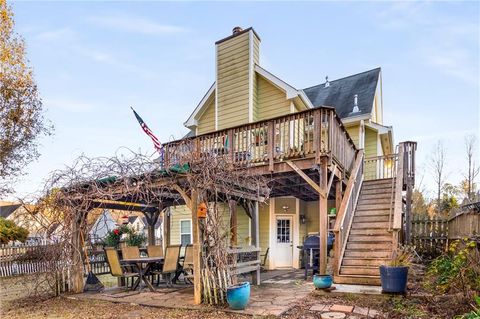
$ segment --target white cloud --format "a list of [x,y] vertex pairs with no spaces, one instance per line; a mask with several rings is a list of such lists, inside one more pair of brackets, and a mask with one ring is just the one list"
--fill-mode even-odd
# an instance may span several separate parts
[[36,37],[38,40],[49,41],[55,41],[72,40],[76,37],[76,33],[72,30],[69,28],[58,28],[60,29],[56,29],[43,31],[37,34]]
[[82,101],[74,100],[68,98],[58,97],[53,98],[44,98],[44,104],[47,108],[52,109],[60,109],[72,112],[76,112],[80,113],[84,112],[88,112],[98,107],[98,106],[91,103]]
[[156,77],[155,73],[148,69],[142,68],[129,62],[122,60],[110,53],[86,44],[79,33],[69,28],[57,28],[59,29],[45,30],[36,34],[36,40],[43,44],[56,47],[56,50],[60,52],[65,52],[68,54],[75,54],[80,56],[102,64],[109,65],[119,70],[146,78],[151,79]]
[[477,87],[479,82],[479,67],[478,62],[475,62],[476,58],[470,51],[458,46],[449,45],[442,47],[431,47],[423,48],[420,53],[420,57],[429,65],[436,68],[441,72],[461,80],[466,83],[474,87]]
[[381,27],[404,33],[413,39],[411,43],[415,45],[407,50],[415,58],[439,72],[451,76],[453,80],[459,80],[474,87],[478,87],[480,73],[479,56],[479,32],[478,23],[461,19],[454,15],[448,15],[439,10],[435,10],[437,4],[429,2],[420,2],[407,1],[403,2],[396,2],[386,7],[386,9],[377,13],[378,22]]
[[179,33],[187,31],[185,28],[177,26],[165,24],[161,24],[147,18],[141,17],[135,17],[121,14],[123,15],[99,16],[94,16],[89,18],[88,20],[96,25],[100,26],[125,32],[139,33],[142,34],[155,35]]

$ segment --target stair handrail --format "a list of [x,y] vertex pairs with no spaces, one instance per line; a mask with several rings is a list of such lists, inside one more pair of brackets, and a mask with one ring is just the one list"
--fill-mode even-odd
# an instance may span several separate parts
[[[355,210],[355,208],[358,198],[363,180],[364,151],[362,149],[358,151],[357,156],[346,187],[337,216],[335,225],[333,231],[335,235],[335,263],[334,267],[335,275],[339,275],[339,272],[346,245],[346,241],[343,232],[345,228],[347,221],[349,225],[346,229],[348,233],[353,218],[353,214],[350,214],[348,221],[344,220],[347,215],[347,209]],[[353,198],[353,205],[349,205]]]
[[404,150],[404,144],[399,142],[398,149],[398,160],[396,176],[395,183],[395,191],[393,205],[394,205],[393,212],[393,220],[391,228],[393,232],[393,240],[392,244],[394,249],[398,246],[400,240],[399,238],[399,234],[402,228],[403,201],[403,190],[405,182],[404,177],[404,165],[405,161]]

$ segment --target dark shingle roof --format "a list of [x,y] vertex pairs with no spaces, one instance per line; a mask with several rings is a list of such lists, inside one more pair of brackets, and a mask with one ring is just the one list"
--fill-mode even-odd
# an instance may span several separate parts
[[18,208],[22,205],[20,204],[12,204],[10,205],[0,206],[0,217],[2,217],[6,218],[10,215]]
[[138,217],[134,215],[135,216],[128,216],[128,222],[130,223],[134,223],[135,221]]
[[[331,81],[329,81],[329,86],[325,88],[325,83],[310,87],[303,90],[312,103],[315,107],[324,106],[330,106],[335,107],[337,113],[342,119],[351,116],[356,116],[371,113],[377,84],[379,80],[380,68],[376,68],[368,71]],[[358,106],[361,112],[351,114],[354,104],[354,95],[358,94]]]

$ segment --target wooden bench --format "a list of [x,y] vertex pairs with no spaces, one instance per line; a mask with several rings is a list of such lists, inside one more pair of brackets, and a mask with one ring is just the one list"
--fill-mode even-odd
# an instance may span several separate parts
[[261,267],[260,252],[260,247],[248,246],[250,247],[228,248],[227,253],[232,256],[232,259],[236,262],[231,265],[232,272],[237,275],[246,274],[251,274],[252,278],[252,283],[256,285],[260,285],[260,271]]

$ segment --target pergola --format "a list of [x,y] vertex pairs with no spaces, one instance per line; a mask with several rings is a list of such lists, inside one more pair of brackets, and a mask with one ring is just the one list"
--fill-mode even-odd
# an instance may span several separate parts
[[[108,177],[75,184],[58,190],[54,193],[56,200],[67,210],[74,211],[71,227],[72,232],[71,243],[74,249],[72,259],[73,263],[72,282],[74,292],[81,292],[83,288],[83,238],[86,228],[86,218],[89,212],[98,208],[140,212],[146,217],[148,232],[148,245],[155,245],[154,227],[163,211],[172,206],[181,205],[186,205],[192,213],[193,247],[194,297],[195,303],[199,304],[202,300],[201,260],[203,234],[201,225],[205,221],[197,216],[198,208],[201,202],[212,200],[227,203],[230,210],[231,243],[236,244],[237,229],[236,210],[237,204],[243,206],[252,223],[251,232],[252,246],[259,248],[258,202],[264,202],[270,191],[266,185],[258,179],[243,173],[239,173],[229,169],[221,169],[227,175],[219,174],[206,184],[203,167],[205,160],[197,161],[198,167],[192,169],[188,164],[184,170],[163,170],[135,176]],[[164,238],[168,246],[170,238],[170,216],[166,213],[164,223]],[[253,278],[259,284],[259,270]],[[208,159],[209,164],[223,159]],[[229,173],[238,178],[227,178]]]

